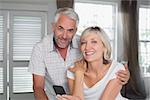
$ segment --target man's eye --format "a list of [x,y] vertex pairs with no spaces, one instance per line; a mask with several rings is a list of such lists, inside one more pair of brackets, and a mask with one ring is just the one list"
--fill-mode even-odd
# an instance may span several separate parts
[[56,28],[60,31],[61,31],[65,30],[61,27]]
[[63,28],[60,27],[59,30],[62,31],[63,31]]
[[74,31],[74,29],[69,29],[68,32],[73,33]]

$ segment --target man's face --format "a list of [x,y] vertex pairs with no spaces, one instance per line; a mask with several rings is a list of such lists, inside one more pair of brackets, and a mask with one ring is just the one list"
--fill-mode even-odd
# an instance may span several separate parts
[[54,36],[55,41],[58,46],[58,47],[63,48],[69,47],[68,46],[70,43],[77,30],[77,26],[76,24],[77,24],[75,20],[72,19],[67,16],[63,15],[61,15],[56,23],[53,24],[53,28]]

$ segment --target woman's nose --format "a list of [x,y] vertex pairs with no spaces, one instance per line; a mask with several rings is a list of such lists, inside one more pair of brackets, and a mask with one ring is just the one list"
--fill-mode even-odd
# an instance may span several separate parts
[[91,47],[90,43],[87,43],[85,47],[86,50],[89,50]]

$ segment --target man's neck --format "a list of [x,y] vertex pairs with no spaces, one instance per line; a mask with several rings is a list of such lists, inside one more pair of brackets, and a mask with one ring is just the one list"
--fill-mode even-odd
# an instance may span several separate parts
[[62,48],[58,47],[55,43],[55,46],[58,51],[63,59],[66,60],[67,53],[68,47],[68,45],[66,48]]

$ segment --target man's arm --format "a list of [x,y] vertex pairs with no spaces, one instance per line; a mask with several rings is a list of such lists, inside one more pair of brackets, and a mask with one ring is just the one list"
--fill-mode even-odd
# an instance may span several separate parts
[[35,100],[48,100],[48,98],[44,90],[45,82],[44,76],[37,75],[33,74],[33,87],[35,98]]

